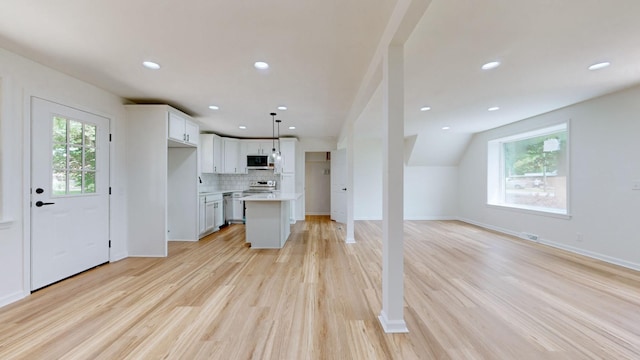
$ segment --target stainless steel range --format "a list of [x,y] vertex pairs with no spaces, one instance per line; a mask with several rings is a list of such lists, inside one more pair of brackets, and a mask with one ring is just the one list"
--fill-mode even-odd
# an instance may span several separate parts
[[276,180],[266,180],[262,181],[250,181],[249,189],[244,191],[243,194],[247,194],[247,195],[251,194],[264,193],[270,193],[276,190]]

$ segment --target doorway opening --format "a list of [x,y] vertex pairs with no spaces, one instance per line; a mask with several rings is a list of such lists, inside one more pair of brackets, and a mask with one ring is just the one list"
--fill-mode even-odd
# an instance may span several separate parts
[[305,215],[331,215],[331,152],[305,152]]

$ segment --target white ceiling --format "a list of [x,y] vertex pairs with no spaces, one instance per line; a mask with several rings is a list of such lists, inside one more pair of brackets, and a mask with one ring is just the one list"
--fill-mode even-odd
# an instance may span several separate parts
[[[182,0],[92,0],[3,0],[0,9],[0,46],[93,84],[135,102],[166,102],[196,117],[202,129],[239,137],[271,137],[271,112],[276,111],[282,122],[281,134],[302,137],[338,136],[397,0],[349,0],[317,1],[283,0],[260,1]],[[409,163],[417,165],[455,165],[472,133],[513,122],[640,83],[640,20],[640,1],[634,0],[511,0],[433,0],[405,45],[405,134],[416,139]],[[382,116],[382,97],[377,90],[356,123],[357,136],[376,136]],[[163,68],[153,72],[140,65],[145,59],[159,62]],[[613,65],[595,72],[587,70],[588,65],[605,60]],[[482,71],[481,64],[498,59],[503,65],[491,71]],[[268,71],[258,71],[251,65],[260,59],[272,65]],[[432,106],[432,111],[419,112],[422,105]],[[487,112],[489,106],[501,106],[499,111]],[[221,106],[219,111],[208,110],[210,104]],[[275,110],[278,105],[289,106],[286,111]]]

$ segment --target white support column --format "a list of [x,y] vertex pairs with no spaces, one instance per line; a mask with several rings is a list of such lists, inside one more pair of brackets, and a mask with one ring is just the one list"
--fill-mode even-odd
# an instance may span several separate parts
[[349,126],[347,133],[347,150],[346,154],[347,176],[347,213],[346,236],[345,243],[355,243],[354,228],[354,150],[354,125],[352,122]]
[[404,66],[403,45],[390,44],[383,60],[383,141],[383,244],[382,293],[382,308],[379,319],[386,333],[399,333],[408,332],[403,314],[404,292],[403,275],[404,271],[403,260],[403,191],[404,157],[403,145],[404,139]]

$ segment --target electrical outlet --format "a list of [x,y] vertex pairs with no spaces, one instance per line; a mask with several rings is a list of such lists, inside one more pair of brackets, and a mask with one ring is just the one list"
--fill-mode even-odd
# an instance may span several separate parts
[[640,180],[636,180],[632,182],[632,190],[640,190]]
[[580,233],[576,233],[576,241],[578,242],[582,242],[583,240],[583,235]]

